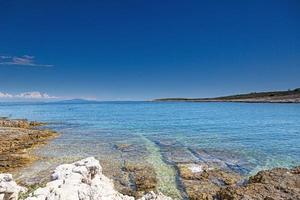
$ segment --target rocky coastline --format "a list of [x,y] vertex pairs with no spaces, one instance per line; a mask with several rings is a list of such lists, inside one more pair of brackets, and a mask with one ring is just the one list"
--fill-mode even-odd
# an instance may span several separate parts
[[[0,174],[0,200],[15,200],[19,199],[30,200],[134,200],[134,197],[122,194],[114,189],[113,181],[106,177],[102,172],[102,168],[98,160],[92,157],[91,157],[69,164],[64,164],[57,167],[51,175],[51,181],[44,186],[42,186],[32,191],[24,187],[17,185],[10,174]],[[139,200],[171,200],[171,198],[166,196],[161,193],[155,193],[151,191],[141,197]]]
[[51,139],[55,138],[59,134],[54,131],[40,128],[42,126],[46,123],[34,122],[23,119],[14,119],[0,118],[0,173],[7,172],[11,172],[19,169],[29,164],[38,158],[34,155],[29,152],[37,146],[42,145],[46,143]]
[[[127,195],[123,195],[114,188],[113,181],[105,176],[102,172],[102,168],[98,160],[97,161],[93,156],[70,164],[64,164],[57,167],[51,175],[51,181],[36,189],[32,189],[20,186],[14,181],[11,174],[0,174],[0,200],[16,200],[20,199],[25,200],[132,200],[136,199],[141,200],[172,200],[172,198],[158,192],[149,191],[139,198]],[[180,168],[181,176],[187,184],[192,183],[192,185],[189,185],[187,199],[204,200],[293,200],[300,199],[300,167],[296,167],[292,169],[277,168],[270,170],[262,171],[251,177],[244,183],[239,183],[239,177],[218,170],[206,168],[199,168],[199,166],[191,166]]]
[[[10,173],[28,165],[37,158],[29,152],[34,148],[47,142],[58,135],[56,132],[40,128],[46,124],[24,120],[12,120],[5,118],[0,118],[0,200],[15,200],[19,199],[34,200],[74,200],[97,199],[130,200],[136,199],[145,200],[171,200],[167,193],[162,194],[158,188],[158,175],[154,167],[148,163],[130,163],[126,158],[132,157],[132,153],[142,148],[131,144],[115,144],[114,148],[120,152],[125,161],[119,171],[112,171],[110,175],[101,169],[107,167],[101,160],[102,166],[96,158],[91,157],[69,164],[59,165],[50,176],[50,182],[26,186],[17,184]],[[270,200],[300,199],[300,166],[291,169],[279,168],[259,172],[255,175],[248,178],[244,169],[240,167],[239,163],[226,162],[219,156],[225,154],[218,152],[210,152],[199,149],[188,149],[176,142],[162,140],[158,138],[151,139],[159,148],[164,162],[173,167],[176,172],[177,187],[181,194],[180,198],[175,197],[174,199],[207,200]]]

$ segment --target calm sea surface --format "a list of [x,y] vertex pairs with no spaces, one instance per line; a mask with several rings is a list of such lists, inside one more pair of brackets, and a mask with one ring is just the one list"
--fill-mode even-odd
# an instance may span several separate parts
[[[61,136],[35,152],[46,158],[30,168],[29,172],[34,173],[38,170],[52,166],[59,162],[65,162],[89,156],[95,156],[103,162],[108,162],[124,160],[130,160],[134,162],[148,162],[156,166],[158,171],[165,167],[166,171],[170,162],[163,162],[167,160],[182,159],[186,162],[194,160],[185,153],[200,149],[210,152],[225,161],[238,163],[243,172],[250,175],[262,169],[271,168],[278,166],[291,167],[300,164],[300,104],[258,104],[236,103],[169,103],[147,102],[104,102],[95,104],[0,104],[0,116],[6,116],[12,118],[25,118],[49,123],[49,127],[62,133]],[[127,154],[120,155],[119,151],[115,148],[117,144],[133,144],[135,149]],[[162,155],[161,145],[166,143],[176,146],[178,152],[175,159],[173,153],[168,159],[168,149],[164,149]],[[169,172],[157,172],[163,176]]]

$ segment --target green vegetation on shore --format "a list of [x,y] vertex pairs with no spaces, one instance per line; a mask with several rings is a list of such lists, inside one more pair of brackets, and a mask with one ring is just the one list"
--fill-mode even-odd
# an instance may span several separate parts
[[256,92],[245,94],[241,94],[226,96],[211,98],[166,98],[156,99],[153,101],[159,101],[163,102],[168,101],[174,101],[195,102],[259,102],[280,103],[300,103],[300,88],[296,88],[298,89],[283,91],[261,92]]

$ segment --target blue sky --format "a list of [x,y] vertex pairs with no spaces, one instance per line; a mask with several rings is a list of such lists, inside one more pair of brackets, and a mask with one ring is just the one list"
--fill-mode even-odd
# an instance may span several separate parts
[[0,0],[0,92],[5,96],[24,97],[30,90],[49,94],[40,98],[51,96],[71,98],[77,97],[86,98],[96,98],[102,100],[140,100],[164,97],[206,97],[245,92],[288,89],[300,86],[300,0],[248,0],[242,1],[238,0],[180,1],[107,0],[101,1],[39,0]]

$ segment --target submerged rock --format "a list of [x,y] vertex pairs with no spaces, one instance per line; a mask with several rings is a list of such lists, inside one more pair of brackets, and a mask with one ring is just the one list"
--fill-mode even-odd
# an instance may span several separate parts
[[146,165],[139,165],[127,163],[124,164],[123,170],[128,173],[132,187],[131,188],[131,194],[135,196],[136,197],[141,197],[145,192],[149,192],[155,190],[156,190],[157,181],[156,174],[153,168],[153,167]]
[[113,178],[116,189],[124,194],[136,197],[137,198],[141,197],[148,192],[152,191],[156,191],[156,188],[158,184],[157,175],[154,168],[152,164],[145,162],[149,153],[145,146],[140,143],[131,142],[129,143],[124,143],[121,141],[113,144],[113,148],[117,150],[120,155],[121,160],[121,164],[117,170],[115,170],[113,174],[107,174]]

